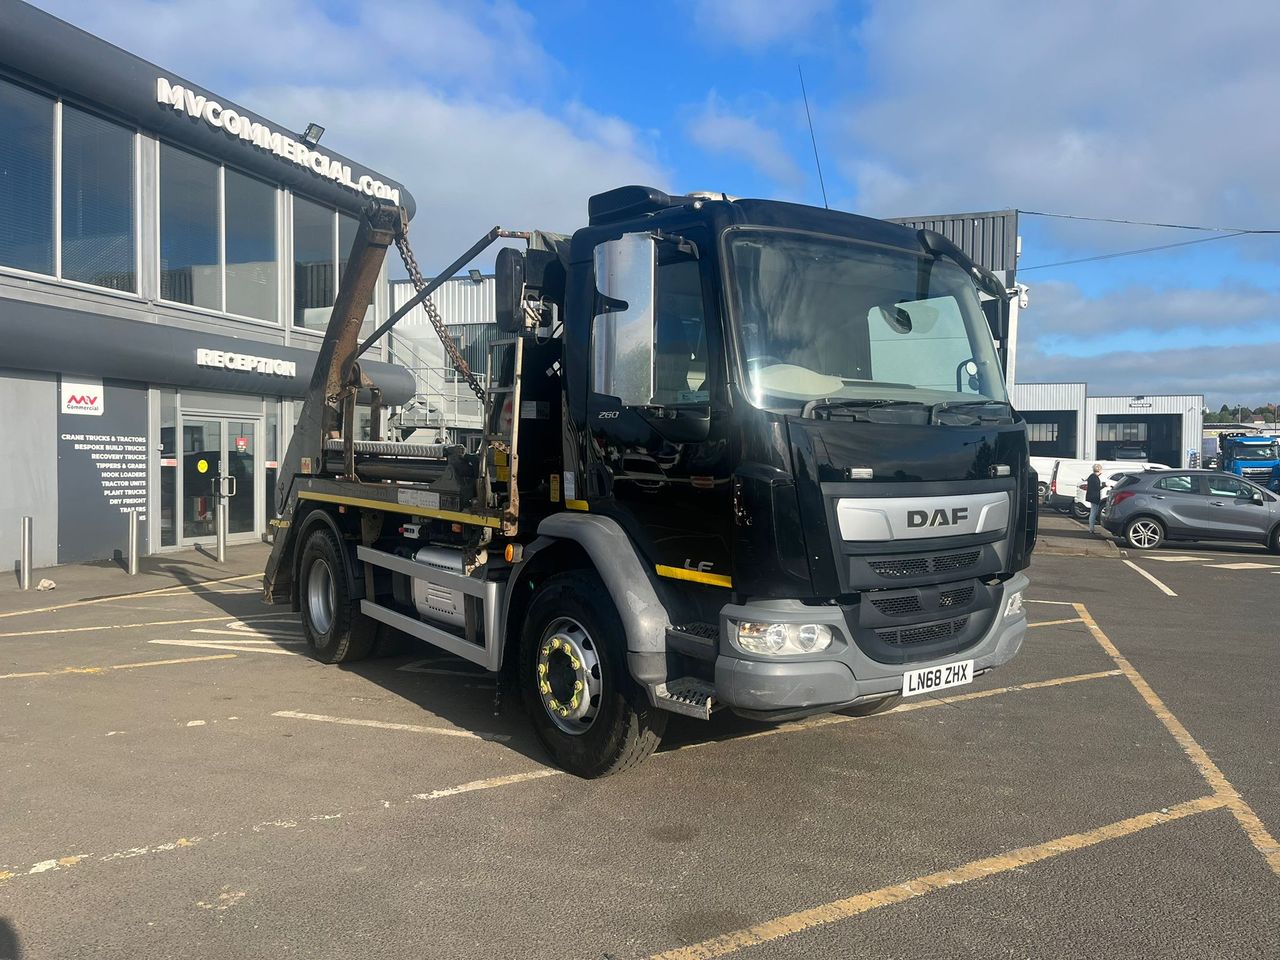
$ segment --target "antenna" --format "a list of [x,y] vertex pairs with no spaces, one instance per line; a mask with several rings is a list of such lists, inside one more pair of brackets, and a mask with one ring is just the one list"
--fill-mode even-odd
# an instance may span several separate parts
[[830,209],[826,192],[812,120],[804,82],[802,69],[798,63],[797,68],[799,75],[811,140],[813,146],[814,156],[825,208]]

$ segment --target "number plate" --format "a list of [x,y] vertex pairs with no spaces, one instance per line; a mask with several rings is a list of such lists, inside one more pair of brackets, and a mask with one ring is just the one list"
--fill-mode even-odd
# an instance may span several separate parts
[[902,693],[904,697],[922,694],[971,683],[973,678],[973,659],[954,663],[920,669],[908,672],[903,676]]

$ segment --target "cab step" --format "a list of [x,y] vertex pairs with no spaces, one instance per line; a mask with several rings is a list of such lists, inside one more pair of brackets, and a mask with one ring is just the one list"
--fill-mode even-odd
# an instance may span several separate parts
[[672,712],[701,719],[709,719],[715,706],[714,701],[715,690],[713,685],[703,680],[692,677],[684,677],[657,684],[653,688],[654,698],[657,706]]

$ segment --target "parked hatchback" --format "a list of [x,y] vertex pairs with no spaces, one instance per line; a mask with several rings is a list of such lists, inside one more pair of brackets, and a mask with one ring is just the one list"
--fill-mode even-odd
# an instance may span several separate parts
[[1166,540],[1218,540],[1264,543],[1272,552],[1280,553],[1280,497],[1239,477],[1217,471],[1195,470],[1171,470],[1130,475],[1117,482],[1102,511],[1102,525],[1137,549],[1153,549]]

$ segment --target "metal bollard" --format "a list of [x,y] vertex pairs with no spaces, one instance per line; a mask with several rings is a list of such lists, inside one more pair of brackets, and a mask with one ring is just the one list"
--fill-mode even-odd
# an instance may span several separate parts
[[130,510],[128,514],[128,550],[127,571],[129,576],[136,576],[138,572],[139,551],[138,534],[139,529],[138,514],[136,510]]
[[31,573],[33,561],[33,537],[32,533],[33,521],[32,516],[22,516],[21,521],[20,551],[21,549],[20,588],[25,591],[31,590]]
[[226,539],[226,516],[225,499],[221,493],[221,484],[219,484],[219,493],[216,498],[215,507],[216,551],[217,562],[225,563]]

